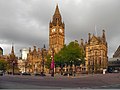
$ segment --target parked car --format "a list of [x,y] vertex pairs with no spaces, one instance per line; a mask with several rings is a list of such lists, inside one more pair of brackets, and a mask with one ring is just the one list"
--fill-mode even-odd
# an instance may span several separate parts
[[47,76],[44,74],[40,73],[36,73],[33,75],[38,76]]
[[42,74],[38,73],[35,73],[34,76],[40,76]]
[[31,76],[31,74],[27,72],[23,72],[25,73],[22,73],[22,75],[26,75]]
[[21,73],[14,73],[14,75],[21,75]]
[[119,73],[118,70],[114,70],[113,73]]
[[71,76],[73,75],[72,72],[65,72],[64,71],[63,76],[68,76],[68,73],[70,77]]

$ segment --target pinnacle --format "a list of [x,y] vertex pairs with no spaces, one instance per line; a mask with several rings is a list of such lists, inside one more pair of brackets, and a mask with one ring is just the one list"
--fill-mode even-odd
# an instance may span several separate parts
[[58,4],[56,6],[55,14],[53,15],[60,15]]

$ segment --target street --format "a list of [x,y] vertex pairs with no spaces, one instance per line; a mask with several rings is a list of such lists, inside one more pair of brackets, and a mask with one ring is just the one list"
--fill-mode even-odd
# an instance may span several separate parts
[[120,89],[120,73],[114,73],[110,74],[104,74],[106,75],[101,74],[97,74],[91,75],[92,74],[86,75],[82,75],[84,74],[77,76],[73,77],[73,76],[68,77],[68,76],[55,75],[55,77],[51,77],[50,75],[44,76],[46,77],[36,76],[29,76],[13,75],[15,76],[11,75],[0,76],[0,89],[109,89],[111,88],[116,89]]

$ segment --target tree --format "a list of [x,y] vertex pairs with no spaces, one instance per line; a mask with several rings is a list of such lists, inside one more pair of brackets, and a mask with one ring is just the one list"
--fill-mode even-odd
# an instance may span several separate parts
[[[85,63],[85,59],[83,58],[85,58],[85,54],[83,50],[83,47],[82,49],[76,41],[74,42],[70,42],[69,45],[66,46],[65,44],[64,46],[61,50],[61,51],[56,54],[55,53],[54,59],[56,67],[62,67],[66,65],[64,64],[71,65],[73,64],[76,65],[84,64]],[[47,58],[46,67],[49,68],[50,68],[51,61],[50,57],[51,59],[51,55],[48,55]]]
[[70,66],[72,64],[79,65],[84,61],[84,54],[82,50],[83,50],[79,45],[77,42],[70,42],[68,46],[67,47],[67,61]]
[[70,42],[68,46],[65,45],[58,54],[55,54],[55,62],[57,65],[58,66],[62,65],[60,64],[64,65],[66,63],[68,65],[73,65],[71,64],[80,65],[82,63],[86,62],[85,61],[84,59],[85,55],[82,48],[81,48],[77,42]]
[[5,71],[7,68],[7,61],[3,60],[0,60],[0,70],[1,70]]

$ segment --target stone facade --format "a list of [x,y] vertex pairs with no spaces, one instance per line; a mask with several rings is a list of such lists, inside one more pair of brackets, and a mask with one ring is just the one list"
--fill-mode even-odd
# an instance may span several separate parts
[[62,18],[57,4],[56,8],[55,13],[54,13],[52,21],[50,21],[49,26],[49,50],[50,52],[53,48],[54,49],[56,54],[57,53],[62,49],[60,48],[63,48],[65,40],[65,34],[64,36],[65,30],[64,32],[65,26],[64,22],[62,22]]
[[85,43],[85,47],[86,59],[85,57],[86,61],[86,71],[89,73],[97,73],[98,71],[102,71],[102,70],[107,68],[108,64],[107,66],[108,62],[108,58],[107,54],[108,50],[107,52],[108,49],[106,39],[105,32],[103,29],[103,33],[102,37],[98,37],[93,34],[92,37],[90,33],[89,34],[88,42]]
[[25,63],[26,65],[26,60],[19,59],[18,62],[18,67],[20,72],[22,73],[26,72]]
[[45,47],[40,50],[40,49],[39,47],[37,51],[36,47],[35,45],[33,50],[32,52],[31,48],[29,48],[29,52],[27,56],[27,60],[26,63],[27,63],[25,67],[26,67],[27,70],[25,71],[32,73],[41,73],[43,69],[44,71],[46,69],[45,66],[46,58],[45,58],[47,54],[47,49],[46,51]]

